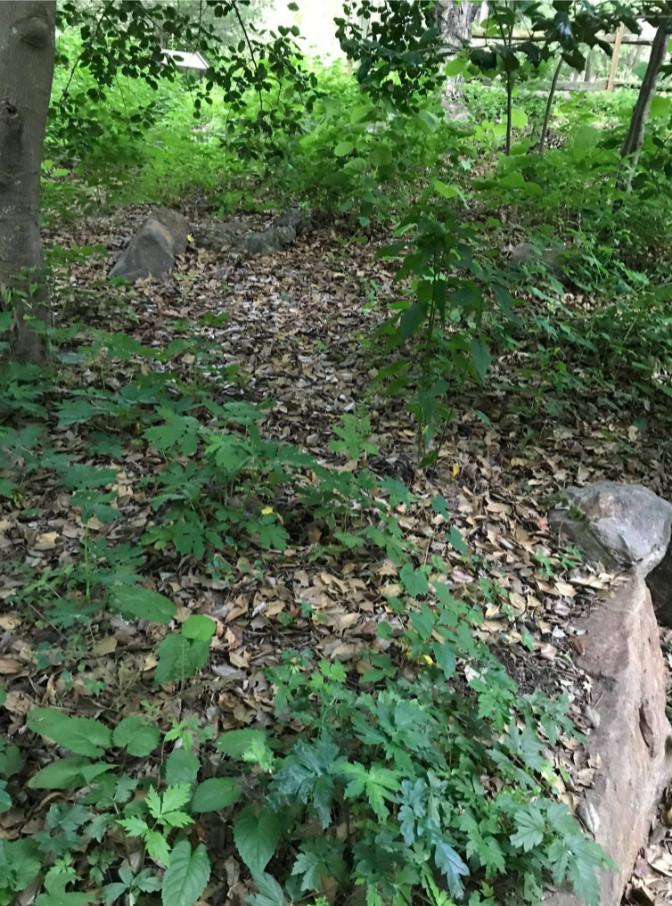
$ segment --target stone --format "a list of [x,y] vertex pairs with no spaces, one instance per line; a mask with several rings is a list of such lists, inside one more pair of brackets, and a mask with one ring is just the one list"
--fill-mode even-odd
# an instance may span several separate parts
[[550,512],[549,525],[579,547],[588,559],[600,562],[609,569],[622,570],[635,570],[645,577],[663,560],[669,545],[672,528],[672,505],[644,486],[606,482],[602,482],[582,488],[570,488],[564,491],[562,504]]
[[558,244],[554,246],[541,246],[537,243],[523,241],[507,248],[508,256],[512,264],[516,267],[531,265],[537,266],[542,265],[553,274],[560,275],[562,271],[563,256],[567,251],[565,244]]
[[170,272],[174,268],[177,257],[186,251],[189,224],[185,217],[178,212],[160,207],[150,215],[134,236],[109,273],[108,278],[123,277],[131,283],[150,277],[159,278]]
[[194,230],[194,241],[197,246],[216,252],[229,251],[261,256],[271,254],[290,244],[308,223],[308,213],[298,209],[292,209],[278,216],[264,229],[256,229],[243,219],[235,218],[212,222]]
[[[666,697],[665,670],[656,620],[649,592],[642,576],[634,574],[608,599],[579,624],[586,652],[577,662],[593,679],[592,706],[600,715],[599,725],[591,734],[587,743],[589,762],[602,765],[596,774],[594,786],[585,796],[578,814],[589,817],[595,839],[618,867],[600,871],[601,906],[619,906],[625,884],[630,877],[639,851],[648,838],[651,820],[663,792],[672,777],[672,730],[665,714]],[[564,890],[548,895],[543,902],[548,906],[579,906],[583,902],[572,893]]]

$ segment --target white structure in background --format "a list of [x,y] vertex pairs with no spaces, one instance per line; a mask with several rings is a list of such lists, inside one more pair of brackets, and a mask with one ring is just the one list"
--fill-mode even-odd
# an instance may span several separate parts
[[162,49],[162,55],[166,64],[170,59],[178,70],[189,70],[198,72],[202,76],[210,65],[200,53],[176,50]]

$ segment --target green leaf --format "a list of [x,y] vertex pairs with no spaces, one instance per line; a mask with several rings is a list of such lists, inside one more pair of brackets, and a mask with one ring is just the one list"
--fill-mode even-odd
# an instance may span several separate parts
[[432,187],[438,194],[447,199],[449,199],[461,195],[460,190],[455,186],[451,184],[447,184],[440,180],[436,179],[432,183]]
[[272,755],[272,751],[268,741],[268,732],[251,728],[229,731],[218,737],[214,745],[225,754],[235,759],[248,762],[262,762],[267,755]]
[[436,132],[440,125],[440,119],[432,112],[426,109],[420,109],[417,114],[417,119],[427,132],[432,133]]
[[482,382],[491,362],[491,356],[487,344],[481,339],[473,339],[470,344],[470,350],[474,366]]
[[426,574],[419,569],[415,569],[410,563],[405,563],[400,572],[400,578],[405,589],[410,595],[416,598],[421,595],[425,595],[428,590],[428,580]]
[[425,604],[420,611],[411,613],[410,618],[410,624],[420,637],[424,641],[428,640],[431,636],[438,618],[431,608]]
[[443,671],[446,679],[451,679],[455,673],[456,665],[456,660],[452,645],[444,641],[443,643],[435,642],[433,646],[433,652],[436,661]]
[[189,639],[180,633],[175,633],[166,637],[159,645],[159,660],[155,670],[154,681],[155,685],[159,685],[173,681],[179,681],[192,676],[200,670],[207,662],[209,651],[209,643],[198,640]]
[[334,148],[334,152],[335,156],[340,157],[344,157],[351,153],[355,148],[354,142],[348,140],[344,140],[336,144]]
[[405,311],[402,315],[399,324],[397,336],[397,341],[399,345],[405,343],[418,329],[425,320],[427,316],[427,306],[421,303],[417,303]]
[[542,843],[546,827],[545,814],[537,807],[531,805],[525,810],[520,810],[515,813],[514,820],[518,830],[510,838],[512,844],[527,853]]
[[525,186],[525,180],[521,173],[513,172],[501,177],[497,180],[497,185],[508,188],[521,188]]
[[75,789],[92,782],[98,776],[112,770],[115,766],[102,762],[91,762],[86,758],[74,757],[56,761],[48,765],[32,777],[28,782],[29,787],[35,789]]
[[257,811],[254,807],[249,806],[240,812],[234,823],[234,840],[239,853],[243,861],[254,877],[262,873],[275,851],[282,833],[282,825],[280,819],[274,812],[263,808]]
[[181,628],[181,634],[187,638],[207,642],[212,638],[216,630],[216,623],[212,618],[202,615],[191,615],[183,624]]
[[166,782],[171,786],[192,785],[196,780],[200,766],[200,762],[197,756],[183,748],[177,748],[170,755],[166,761],[165,766],[165,772]]
[[370,162],[375,166],[387,166],[392,163],[393,158],[390,148],[386,145],[378,145],[373,150],[370,156]]
[[451,526],[450,530],[446,533],[446,537],[449,542],[456,551],[464,556],[469,556],[469,550],[459,529],[455,526]]
[[137,757],[146,757],[157,747],[160,741],[160,732],[158,726],[141,715],[132,715],[123,719],[112,732],[112,742],[114,746],[125,747],[130,754]]
[[67,716],[57,709],[45,708],[39,708],[32,711],[27,722],[28,728],[41,735],[48,737],[58,744],[77,754],[95,757],[99,757],[104,754],[104,749],[112,745],[112,738],[111,731],[103,724],[96,720],[88,718],[75,718]]
[[527,124],[528,120],[527,114],[522,110],[517,108],[513,108],[511,112],[511,122],[513,127],[519,129],[524,129]]
[[659,95],[653,97],[649,110],[649,118],[668,117],[672,111],[672,99]]
[[176,607],[169,599],[154,591],[138,586],[118,586],[112,589],[112,605],[123,613],[155,622],[167,624],[172,620],[176,613]]
[[195,813],[209,812],[225,808],[237,802],[242,794],[239,782],[236,778],[224,777],[226,778],[212,778],[204,781],[197,787],[191,802],[191,810]]
[[469,870],[466,864],[452,846],[447,843],[443,838],[436,838],[434,842],[435,844],[435,859],[437,866],[443,873],[447,880],[449,889],[451,894],[454,898],[461,898],[464,891],[464,887],[460,877],[469,875]]

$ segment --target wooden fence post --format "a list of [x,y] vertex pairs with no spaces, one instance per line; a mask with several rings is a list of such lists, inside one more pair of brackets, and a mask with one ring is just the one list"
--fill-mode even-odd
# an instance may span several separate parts
[[613,91],[615,83],[620,52],[624,29],[623,23],[621,24],[616,31],[612,55],[610,70],[606,88],[607,91]]

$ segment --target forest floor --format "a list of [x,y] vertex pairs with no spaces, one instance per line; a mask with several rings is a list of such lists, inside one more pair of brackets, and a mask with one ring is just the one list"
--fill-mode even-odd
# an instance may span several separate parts
[[[356,242],[345,225],[317,225],[289,248],[265,258],[226,258],[190,247],[172,277],[123,290],[105,283],[110,257],[93,255],[55,270],[60,324],[78,320],[133,337],[148,347],[165,347],[188,330],[216,343],[223,376],[207,375],[214,398],[266,404],[261,435],[300,447],[330,466],[353,471],[363,466],[328,447],[343,414],[365,412],[371,423],[370,441],[379,448],[365,463],[374,473],[407,483],[418,503],[395,507],[401,527],[415,544],[418,565],[439,557],[449,566],[447,580],[456,595],[479,593],[484,618],[478,634],[493,646],[523,692],[537,689],[570,695],[570,715],[580,729],[589,730],[590,682],[573,661],[584,650],[574,622],[613,585],[614,577],[582,565],[549,531],[546,515],[563,488],[607,479],[644,484],[662,496],[672,497],[669,401],[654,391],[644,400],[618,384],[553,389],[552,366],[540,367],[536,337],[520,340],[511,350],[495,355],[484,385],[464,388],[450,402],[455,414],[437,465],[417,470],[413,420],[397,399],[383,394],[375,381],[385,353],[373,336],[396,292],[391,265],[373,257],[385,237]],[[0,672],[8,690],[9,736],[17,740],[32,705],[59,705],[79,716],[118,718],[122,702],[124,714],[140,712],[143,700],[160,719],[207,718],[218,730],[273,725],[272,691],[262,669],[277,664],[280,652],[310,648],[322,657],[343,662],[355,681],[371,668],[370,651],[386,644],[375,635],[380,619],[394,619],[386,603],[399,593],[398,568],[381,552],[326,552],[328,529],[305,513],[283,512],[291,543],[285,551],[240,550],[229,576],[217,579],[195,559],[170,549],[147,551],[145,585],[169,597],[178,607],[178,623],[194,612],[211,616],[218,624],[208,663],[194,680],[152,687],[156,645],[167,628],[106,616],[90,625],[74,677],[66,672],[67,660],[46,666],[37,649],[72,649],[72,637],[42,621],[0,610]],[[21,508],[8,502],[0,512],[0,552],[5,563],[26,561],[36,573],[79,557],[83,528],[80,511],[70,506],[59,487],[27,482]],[[117,481],[122,519],[112,525],[92,522],[88,529],[115,542],[141,534],[154,517],[140,481],[162,465],[152,453],[136,445],[123,450]],[[142,206],[51,231],[50,245],[121,248],[148,211]],[[120,390],[138,365],[131,359],[110,369],[71,365],[69,386]],[[0,818],[0,832],[11,836],[43,823],[47,801],[25,789],[24,798]],[[573,808],[592,774],[579,749],[560,746],[549,756],[573,778],[561,796]],[[222,845],[220,888],[246,893],[229,832],[213,822],[204,831]],[[75,426],[53,433],[61,450],[80,462],[93,462]],[[0,602],[12,594],[20,580],[7,569],[0,578]],[[183,378],[188,377],[194,356],[185,355],[171,364]],[[449,522],[431,507],[438,493],[449,503]],[[448,526],[456,528],[471,557],[447,540]],[[664,875],[639,866],[654,892]],[[206,324],[203,315],[229,315],[224,325]],[[50,756],[33,748],[32,758],[45,763]],[[183,211],[193,224],[201,215],[194,209]],[[228,377],[234,363],[244,381]],[[56,402],[66,385],[53,389]],[[256,506],[248,495],[240,506]],[[111,465],[101,454],[95,464]],[[40,516],[25,516],[39,506]]]

